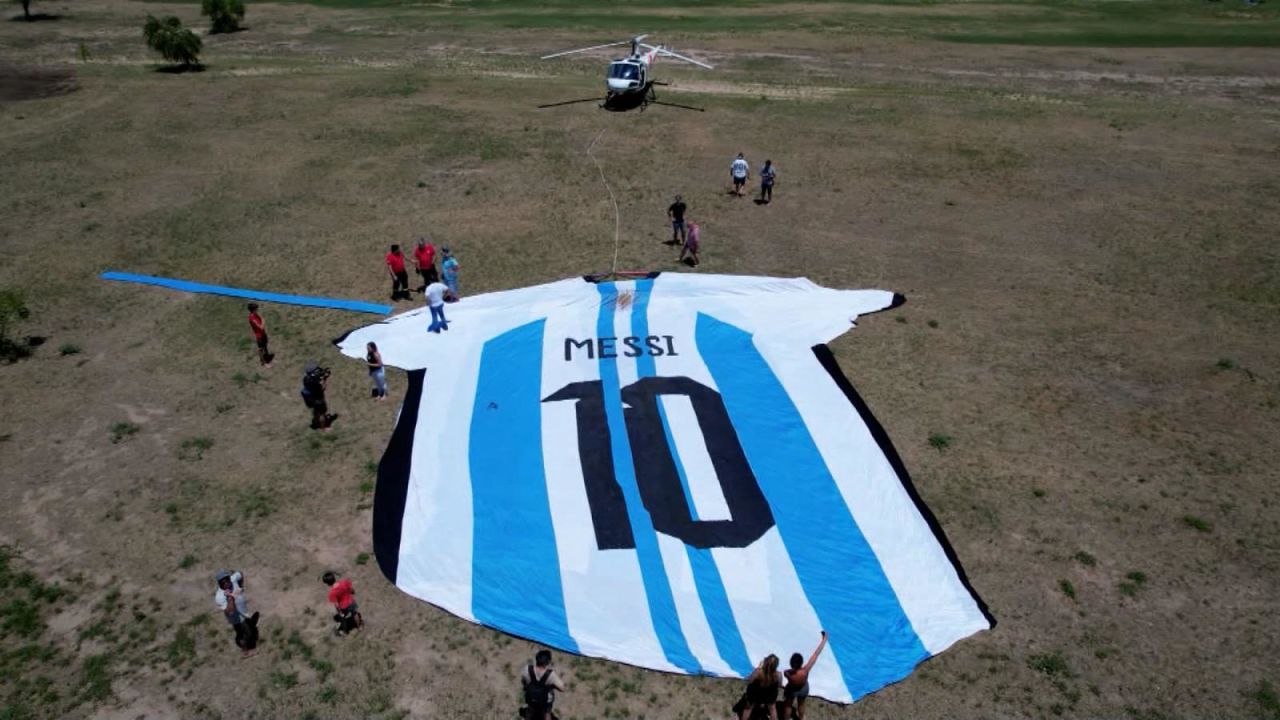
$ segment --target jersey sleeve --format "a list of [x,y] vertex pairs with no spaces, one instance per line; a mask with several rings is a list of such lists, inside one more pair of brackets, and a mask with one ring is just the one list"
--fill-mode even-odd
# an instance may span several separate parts
[[660,277],[655,288],[667,287],[675,296],[683,298],[699,310],[751,333],[757,343],[811,346],[828,342],[852,328],[858,317],[896,306],[903,302],[903,297],[892,292],[880,290],[838,290],[820,286],[806,278],[780,278],[718,275],[698,276],[680,273]]

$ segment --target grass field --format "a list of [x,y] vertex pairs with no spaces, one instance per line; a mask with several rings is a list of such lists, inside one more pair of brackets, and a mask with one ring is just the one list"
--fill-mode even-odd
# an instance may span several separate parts
[[[511,718],[517,700],[511,677],[532,653],[530,644],[461,622],[390,588],[368,557],[373,473],[394,421],[396,403],[370,404],[364,370],[337,356],[329,340],[371,318],[300,308],[266,307],[279,360],[271,370],[257,367],[240,303],[96,281],[109,268],[300,293],[384,299],[384,246],[426,233],[458,251],[467,294],[529,285],[609,267],[613,252],[613,209],[585,150],[592,138],[621,203],[620,267],[685,272],[663,240],[665,205],[681,192],[704,227],[702,272],[809,277],[827,286],[895,289],[909,300],[832,344],[843,367],[888,431],[999,625],[928,662],[909,678],[849,707],[817,704],[810,718],[1280,718],[1280,498],[1275,467],[1280,466],[1280,174],[1280,23],[1274,3],[1070,2],[543,2],[250,4],[246,32],[205,38],[204,73],[161,73],[141,42],[142,17],[165,12],[204,28],[196,4],[38,0],[32,7],[59,20],[0,23],[0,290],[21,290],[32,313],[9,332],[44,339],[29,358],[0,368],[0,718]],[[561,661],[572,691],[561,700],[567,718],[725,718],[738,683],[674,677],[576,657]],[[599,93],[602,56],[543,63],[538,54],[648,32],[718,65],[714,72],[667,65],[662,98],[707,108],[607,115],[588,104],[538,111],[535,105]],[[242,662],[211,602],[213,572],[241,567],[264,618],[262,654]],[[345,643],[330,636],[319,574],[331,567],[354,577],[369,628]],[[776,202],[763,208],[726,197],[722,180],[736,152],[780,165]],[[312,358],[332,365],[336,431],[315,435],[296,396],[300,368]],[[391,372],[392,401],[402,398],[404,376]]]

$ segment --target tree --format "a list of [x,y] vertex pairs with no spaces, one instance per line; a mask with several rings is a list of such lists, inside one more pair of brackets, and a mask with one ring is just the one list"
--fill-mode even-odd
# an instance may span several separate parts
[[8,361],[13,362],[30,354],[30,350],[25,347],[14,342],[9,338],[8,333],[11,323],[28,318],[30,313],[25,304],[22,294],[12,290],[1,290],[0,295],[0,357]]
[[245,6],[243,0],[202,0],[202,14],[211,18],[211,34],[237,32],[240,28],[240,23],[245,15]]
[[184,68],[199,64],[198,55],[202,48],[202,41],[194,32],[183,27],[179,18],[171,16],[161,19],[148,15],[144,28],[144,36],[149,47],[158,52],[168,61],[181,64]]

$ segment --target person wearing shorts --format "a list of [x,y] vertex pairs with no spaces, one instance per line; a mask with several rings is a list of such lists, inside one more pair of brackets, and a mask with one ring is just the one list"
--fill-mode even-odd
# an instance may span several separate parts
[[668,209],[668,216],[672,226],[672,238],[670,244],[683,243],[686,239],[686,225],[684,216],[688,206],[683,201],[681,195],[676,195],[673,202]]
[[806,703],[809,692],[809,674],[827,643],[827,633],[822,630],[820,642],[806,663],[800,653],[794,653],[790,659],[790,669],[783,672],[786,682],[783,692],[783,699],[779,705],[781,720],[792,718],[804,720]]
[[738,153],[737,157],[731,165],[731,176],[733,184],[733,191],[735,195],[741,197],[750,174],[749,165],[743,153]]
[[699,264],[700,226],[694,221],[691,218],[688,223],[688,230],[686,239],[677,262],[684,262],[687,253],[691,256],[691,263],[694,268]]

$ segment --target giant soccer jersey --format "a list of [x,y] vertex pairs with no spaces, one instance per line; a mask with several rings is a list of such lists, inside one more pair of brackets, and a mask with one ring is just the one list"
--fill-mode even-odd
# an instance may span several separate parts
[[379,471],[374,510],[374,548],[380,568],[400,589],[461,617],[557,648],[665,671],[744,677],[765,654],[808,653],[824,628],[830,645],[810,674],[813,695],[848,702],[907,676],[917,663],[990,624],[928,514],[916,501],[896,454],[822,344],[848,330],[857,316],[891,307],[898,297],[886,291],[827,289],[806,280],[663,273],[635,281],[596,283],[580,278],[471,297],[446,307],[450,329],[434,335],[426,307],[353,331],[337,342],[344,354],[363,359],[367,341],[377,342],[385,363],[410,371],[407,396]]

